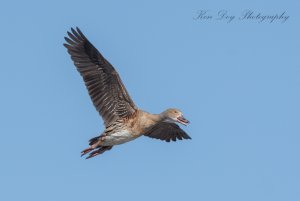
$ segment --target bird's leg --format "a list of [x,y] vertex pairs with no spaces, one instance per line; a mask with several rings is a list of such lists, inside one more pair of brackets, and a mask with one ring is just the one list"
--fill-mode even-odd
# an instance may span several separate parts
[[88,157],[85,159],[88,159],[103,153],[106,151],[111,149],[113,147],[111,146],[105,146],[101,147],[98,149],[90,153]]
[[94,148],[92,146],[86,149],[81,152],[81,157],[93,150]]
[[[89,147],[81,152],[81,156],[83,156],[93,150],[97,148],[101,148],[101,143],[103,142],[104,138],[104,137],[99,136],[101,137],[96,137],[91,139],[90,142],[90,147]],[[96,152],[95,150],[94,152]]]

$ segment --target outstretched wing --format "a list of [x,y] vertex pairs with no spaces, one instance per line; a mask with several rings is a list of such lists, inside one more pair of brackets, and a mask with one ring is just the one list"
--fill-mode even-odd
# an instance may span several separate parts
[[80,30],[78,27],[75,32],[74,28],[70,28],[72,33],[68,32],[69,38],[65,37],[67,44],[64,44],[68,51],[77,69],[82,76],[91,98],[94,105],[104,120],[106,126],[108,126],[117,119],[127,117],[133,114],[137,109],[129,95],[118,74],[114,68],[87,39]]
[[176,139],[180,140],[185,139],[191,139],[191,137],[186,134],[177,124],[173,123],[160,122],[153,127],[146,133],[144,135],[149,137],[157,139],[164,140],[168,142],[172,141],[176,141]]

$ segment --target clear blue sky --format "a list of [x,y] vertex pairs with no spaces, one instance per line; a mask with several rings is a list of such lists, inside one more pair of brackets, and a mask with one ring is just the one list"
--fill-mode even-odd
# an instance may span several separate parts
[[[132,1],[33,1],[12,1],[0,2],[1,46],[0,88],[1,92],[0,131],[1,135],[0,200],[11,201],[27,200],[34,201],[98,200],[151,201],[156,200],[191,201],[300,201],[300,92],[300,26],[299,1],[220,1]],[[87,140],[103,131],[103,122],[92,105],[82,80],[62,45],[67,31],[74,26],[79,26],[89,39],[118,70],[132,98],[139,107],[150,112],[158,113],[169,107],[179,107],[191,122],[185,129],[193,139],[176,143],[168,143],[143,137],[124,145],[118,146],[98,157],[88,160],[80,157],[80,151],[87,147]],[[272,23],[264,22],[235,20],[230,23],[220,20],[194,20],[197,10],[206,9],[213,14],[223,9],[238,17],[246,8],[264,14],[280,14],[284,11],[291,17],[284,23],[277,21]]]

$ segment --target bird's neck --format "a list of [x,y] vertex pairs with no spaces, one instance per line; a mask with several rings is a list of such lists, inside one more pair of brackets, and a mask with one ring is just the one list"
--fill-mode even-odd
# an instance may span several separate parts
[[150,127],[164,120],[164,119],[163,115],[159,114],[153,114],[143,111],[142,110],[142,114],[140,119],[142,124],[146,127]]
[[145,115],[147,118],[148,119],[155,124],[156,123],[157,123],[163,120],[163,116],[160,114],[156,114],[146,113]]

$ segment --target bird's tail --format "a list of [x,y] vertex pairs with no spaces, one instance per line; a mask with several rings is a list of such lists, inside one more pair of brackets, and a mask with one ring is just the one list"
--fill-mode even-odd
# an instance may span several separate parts
[[100,136],[96,136],[98,137],[91,138],[89,141],[89,145],[91,146],[97,142],[99,140]]

